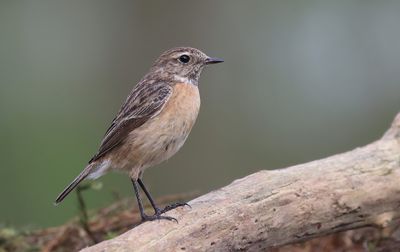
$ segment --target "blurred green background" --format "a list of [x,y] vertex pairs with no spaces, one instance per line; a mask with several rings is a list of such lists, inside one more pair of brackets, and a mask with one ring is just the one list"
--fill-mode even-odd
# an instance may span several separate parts
[[[0,0],[0,155],[1,159],[0,180],[0,222],[20,226],[52,226],[62,224],[77,213],[75,194],[56,208],[52,204],[56,196],[82,169],[95,152],[106,129],[133,86],[146,72],[156,57],[166,49],[181,45],[197,47],[211,56],[225,58],[225,63],[207,68],[203,73],[200,83],[202,106],[200,116],[184,148],[169,161],[145,173],[144,180],[155,196],[198,190],[203,193],[227,184],[233,180],[262,169],[274,169],[321,158],[367,144],[383,134],[400,107],[400,1],[231,1],[16,1]],[[113,202],[113,193],[133,197],[130,181],[127,177],[112,173],[102,178],[103,190],[86,192],[88,208],[97,208]]]

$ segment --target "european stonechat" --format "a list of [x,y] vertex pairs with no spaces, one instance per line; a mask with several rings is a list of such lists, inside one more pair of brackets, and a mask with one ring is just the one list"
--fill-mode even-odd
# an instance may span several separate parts
[[[58,205],[83,179],[95,179],[112,170],[126,172],[131,179],[141,215],[142,221],[161,219],[177,220],[171,217],[160,215],[177,207],[187,205],[186,203],[175,203],[162,209],[158,208],[142,181],[143,172],[147,168],[158,164],[170,158],[181,148],[188,136],[197,117],[200,106],[200,97],[198,87],[199,77],[205,65],[223,62],[221,59],[209,57],[198,49],[187,47],[177,47],[164,52],[155,62],[143,79],[134,87],[106,132],[98,151],[90,160],[85,169],[60,193],[55,202]],[[146,215],[143,206],[139,192],[139,187],[143,190],[155,211],[154,215]]]

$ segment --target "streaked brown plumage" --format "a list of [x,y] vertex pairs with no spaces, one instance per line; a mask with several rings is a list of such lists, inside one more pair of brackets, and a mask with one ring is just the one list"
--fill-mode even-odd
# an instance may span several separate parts
[[[205,65],[222,62],[222,60],[215,58],[210,58],[199,50],[187,47],[180,47],[171,49],[163,53],[156,61],[144,78],[135,86],[111,124],[102,141],[99,150],[79,176],[57,197],[56,203],[60,202],[85,178],[94,179],[111,170],[125,172],[130,176],[135,190],[143,220],[166,219],[174,219],[167,216],[160,216],[163,212],[184,204],[177,204],[161,209],[157,208],[141,180],[144,169],[159,164],[174,155],[184,143],[197,117],[200,106],[200,98],[198,88],[198,81],[202,70]],[[156,213],[152,216],[144,215],[142,203],[139,196],[137,184],[141,187],[149,199]]]

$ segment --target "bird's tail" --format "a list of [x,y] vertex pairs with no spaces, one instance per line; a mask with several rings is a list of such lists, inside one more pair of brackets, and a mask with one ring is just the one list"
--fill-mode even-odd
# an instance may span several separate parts
[[59,194],[54,203],[56,205],[60,203],[76,186],[89,175],[90,171],[92,166],[89,164],[71,183]]

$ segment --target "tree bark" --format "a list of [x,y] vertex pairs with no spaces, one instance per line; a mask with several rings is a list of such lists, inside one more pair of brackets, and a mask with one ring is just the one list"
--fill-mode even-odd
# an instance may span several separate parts
[[391,127],[381,139],[364,147],[323,159],[283,169],[269,171],[264,170],[235,181],[229,185],[190,201],[191,209],[186,207],[173,210],[166,214],[178,218],[179,224],[172,221],[156,221],[144,223],[113,239],[105,241],[83,250],[86,252],[99,251],[228,251],[243,250],[256,251],[305,240],[341,231],[368,226],[384,227],[400,218],[400,114],[398,114]]

